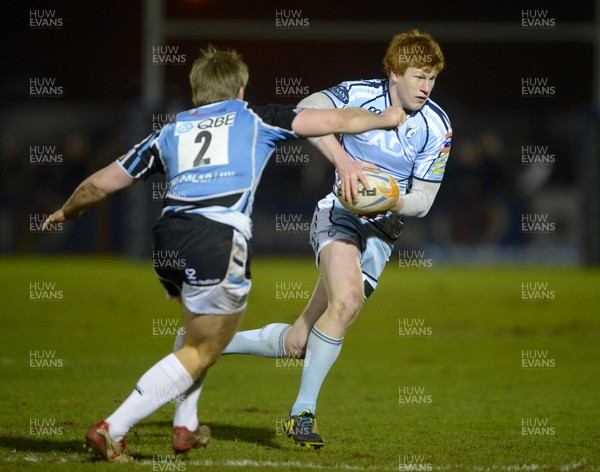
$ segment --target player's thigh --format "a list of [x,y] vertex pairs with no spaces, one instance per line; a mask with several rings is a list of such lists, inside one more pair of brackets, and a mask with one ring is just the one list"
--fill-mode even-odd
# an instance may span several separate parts
[[357,246],[353,242],[341,239],[331,242],[321,249],[319,256],[319,267],[329,303],[335,302],[339,300],[351,302],[361,302],[364,298],[364,290],[360,259],[360,252]]

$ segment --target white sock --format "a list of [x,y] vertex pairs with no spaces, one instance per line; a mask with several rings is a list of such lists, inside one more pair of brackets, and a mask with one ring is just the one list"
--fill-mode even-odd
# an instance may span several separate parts
[[319,392],[325,377],[336,360],[341,350],[343,338],[334,338],[313,327],[308,339],[300,388],[297,398],[291,410],[290,414],[295,415],[304,409],[308,409],[314,414],[316,410],[316,405]]
[[[195,381],[189,389],[183,394],[175,398],[175,411],[174,415],[173,426],[184,426],[190,431],[195,431],[199,426],[197,406],[202,389],[206,372],[202,377]],[[184,343],[184,336],[185,330],[180,328],[174,344],[174,351],[181,349]]]
[[173,422],[173,426],[184,426],[190,431],[195,431],[199,425],[197,405],[200,397],[204,381],[204,377],[202,377],[194,382],[190,388],[183,394],[175,398],[175,412]]
[[239,332],[235,334],[233,338],[223,352],[223,354],[249,354],[263,357],[278,358],[288,357],[285,349],[284,340],[285,332],[292,326],[289,324],[277,323],[267,325],[260,329]]
[[171,353],[153,366],[140,378],[134,390],[118,409],[110,416],[106,420],[110,427],[110,435],[113,440],[119,442],[133,425],[140,421],[177,396],[187,391],[195,382],[175,355]]

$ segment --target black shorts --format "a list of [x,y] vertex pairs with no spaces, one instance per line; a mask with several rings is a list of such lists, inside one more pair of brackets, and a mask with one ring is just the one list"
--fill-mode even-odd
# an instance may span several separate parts
[[160,219],[154,227],[153,267],[159,279],[171,297],[182,296],[182,301],[193,312],[199,314],[224,314],[237,313],[245,308],[251,284],[250,263],[250,246],[244,236],[233,227],[211,220],[200,215],[177,212],[168,214]]

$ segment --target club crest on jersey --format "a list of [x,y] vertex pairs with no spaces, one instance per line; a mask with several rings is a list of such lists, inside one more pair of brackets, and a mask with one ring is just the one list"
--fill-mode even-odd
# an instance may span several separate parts
[[194,127],[192,123],[188,122],[183,122],[178,124],[175,131],[175,135],[180,135],[187,132],[191,131]]
[[345,104],[347,104],[349,100],[349,97],[348,90],[344,85],[340,84],[337,85],[328,89],[329,92],[340,101]]
[[405,134],[406,138],[410,140],[411,139],[417,134],[420,129],[420,126],[415,124],[408,124],[407,122],[407,129]]

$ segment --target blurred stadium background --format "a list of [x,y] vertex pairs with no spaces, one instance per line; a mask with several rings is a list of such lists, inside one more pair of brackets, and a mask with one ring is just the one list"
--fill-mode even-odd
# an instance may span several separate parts
[[[508,263],[578,265],[600,263],[599,208],[600,1],[579,1],[576,8],[566,2],[481,2],[477,1],[410,3],[373,0],[368,5],[336,1],[285,2],[270,0],[252,3],[210,0],[157,0],[74,2],[54,1],[2,2],[3,43],[12,45],[4,52],[1,89],[3,107],[0,113],[1,167],[0,252],[8,255],[70,253],[121,254],[134,258],[147,258],[151,252],[150,227],[158,214],[166,185],[158,178],[139,185],[95,209],[88,219],[66,225],[54,234],[39,234],[39,220],[59,206],[82,178],[113,160],[179,111],[191,107],[187,75],[199,48],[210,43],[237,49],[249,64],[251,76],[246,99],[255,102],[296,103],[301,97],[346,80],[381,76],[381,58],[392,35],[414,26],[429,32],[441,43],[448,62],[432,96],[448,113],[454,126],[453,146],[443,185],[429,216],[408,223],[398,251],[421,250],[435,265]],[[311,254],[306,235],[315,201],[330,190],[333,170],[306,142],[300,141],[280,147],[267,168],[256,200],[254,249],[258,253]],[[522,87],[534,83],[544,86],[529,92]]]

